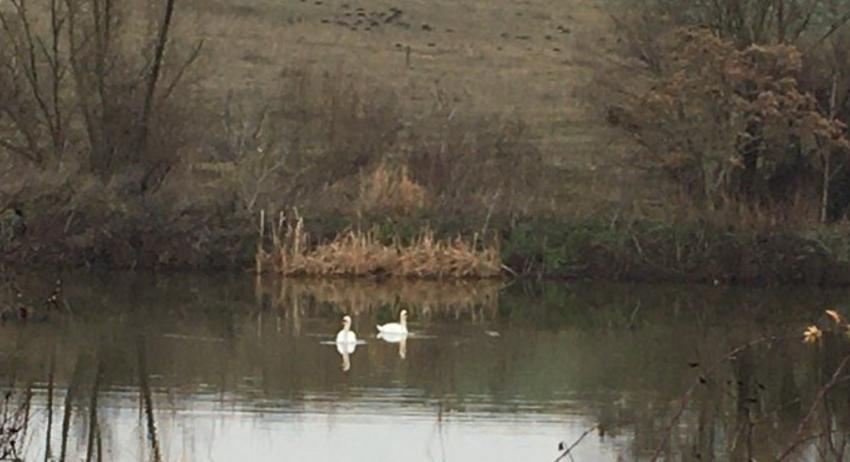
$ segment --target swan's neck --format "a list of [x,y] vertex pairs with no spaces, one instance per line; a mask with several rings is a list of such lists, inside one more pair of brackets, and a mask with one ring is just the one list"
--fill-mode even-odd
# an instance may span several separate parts
[[407,327],[407,322],[406,318],[401,318],[400,321],[401,326],[405,328]]

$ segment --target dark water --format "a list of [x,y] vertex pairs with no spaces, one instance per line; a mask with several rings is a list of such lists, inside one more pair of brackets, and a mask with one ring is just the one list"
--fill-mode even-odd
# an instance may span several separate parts
[[[812,404],[849,349],[850,339],[828,337],[816,347],[801,343],[802,329],[830,306],[841,306],[850,293],[800,289],[774,290],[584,284],[510,285],[497,284],[371,283],[312,281],[255,284],[251,276],[118,274],[63,276],[62,309],[49,311],[38,302],[50,291],[56,275],[19,276],[24,301],[4,303],[33,305],[26,322],[9,318],[0,330],[0,373],[6,394],[0,427],[19,429],[13,436],[0,432],[0,449],[15,440],[15,452],[27,460],[59,459],[126,461],[338,460],[367,461],[555,461],[560,441],[568,446],[587,433],[571,453],[575,460],[651,460],[657,452],[665,460],[776,460],[793,446],[788,460],[841,460],[850,425],[850,396],[845,373],[814,408]],[[401,344],[375,339],[375,323],[391,321],[401,307],[409,310],[411,335]],[[351,314],[357,334],[364,340],[346,360],[331,343],[343,313]],[[728,352],[752,342],[732,357]],[[813,409],[806,426],[799,425]]]

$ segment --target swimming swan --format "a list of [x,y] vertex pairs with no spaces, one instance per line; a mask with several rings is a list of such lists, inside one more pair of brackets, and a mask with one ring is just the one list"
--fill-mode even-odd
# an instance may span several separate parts
[[379,332],[379,335],[382,334],[387,337],[391,337],[406,336],[408,332],[407,327],[407,311],[403,309],[400,313],[400,323],[389,323],[382,325],[378,325],[377,328]]
[[356,336],[354,332],[350,330],[352,320],[350,316],[346,315],[342,318],[343,322],[343,327],[336,336],[336,344],[356,344],[357,340]]

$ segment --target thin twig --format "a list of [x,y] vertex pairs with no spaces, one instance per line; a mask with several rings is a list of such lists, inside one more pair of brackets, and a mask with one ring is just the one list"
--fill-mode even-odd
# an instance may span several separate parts
[[580,437],[576,440],[568,447],[565,450],[561,455],[554,460],[554,462],[558,462],[565,457],[570,456],[571,451],[580,444],[583,439],[588,435],[600,426],[597,424],[584,431]]
[[770,337],[763,337],[735,348],[714,363],[709,368],[705,369],[703,374],[697,377],[683,395],[678,409],[665,428],[663,434],[665,435],[659,443],[653,456],[650,460],[654,462],[659,459],[663,450],[670,438],[673,426],[677,423],[683,414],[696,388],[702,384],[705,379],[705,374],[713,370],[726,361],[733,358],[743,351],[761,343],[778,340],[779,337],[772,336]]
[[193,65],[196,60],[200,57],[203,46],[205,42],[202,38],[192,50],[188,58],[183,63],[161,97],[163,99],[167,99],[178,85],[186,71]]
[[814,415],[817,408],[821,401],[824,400],[828,392],[838,383],[843,371],[850,361],[850,355],[847,355],[841,362],[834,372],[829,382],[820,389],[816,398],[806,415],[801,421],[792,440],[793,442],[783,453],[777,460],[781,461],[790,456],[803,441],[803,432]]

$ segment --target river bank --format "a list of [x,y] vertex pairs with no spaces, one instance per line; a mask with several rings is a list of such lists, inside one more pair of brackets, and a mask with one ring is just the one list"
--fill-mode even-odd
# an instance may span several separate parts
[[[705,224],[669,224],[647,221],[618,223],[597,219],[573,220],[493,220],[484,227],[478,222],[421,217],[413,219],[363,218],[358,222],[344,217],[307,217],[304,225],[310,237],[306,245],[315,247],[353,229],[369,229],[372,239],[387,243],[409,243],[421,236],[422,229],[430,229],[437,240],[486,235],[490,244],[496,246],[505,277],[633,282],[660,282],[765,285],[793,284],[827,286],[850,286],[850,234],[841,226],[815,227],[810,229],[736,230]],[[186,214],[169,222],[151,212],[130,220],[96,223],[79,222],[66,226],[45,219],[28,225],[25,231],[5,239],[0,247],[0,263],[10,268],[65,268],[254,270],[257,240],[257,224],[247,215],[213,218]]]

